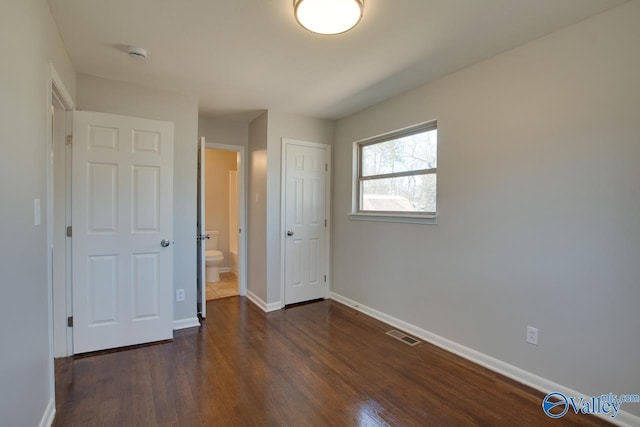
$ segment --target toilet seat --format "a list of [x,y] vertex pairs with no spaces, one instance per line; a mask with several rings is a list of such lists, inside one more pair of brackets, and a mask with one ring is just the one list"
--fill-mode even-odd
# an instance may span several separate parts
[[215,261],[224,259],[223,256],[222,252],[217,250],[206,250],[205,253],[206,261]]
[[218,249],[218,241],[219,235],[218,231],[210,230],[205,232],[211,237],[206,242],[205,253],[206,269],[205,273],[207,282],[219,282],[220,278],[219,274],[220,270],[220,265],[224,259],[223,253]]

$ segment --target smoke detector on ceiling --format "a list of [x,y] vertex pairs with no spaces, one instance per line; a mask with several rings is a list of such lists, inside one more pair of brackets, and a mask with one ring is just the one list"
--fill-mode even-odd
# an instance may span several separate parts
[[128,49],[128,55],[132,58],[141,60],[145,60],[147,58],[147,54],[148,54],[146,49],[140,47],[130,46]]

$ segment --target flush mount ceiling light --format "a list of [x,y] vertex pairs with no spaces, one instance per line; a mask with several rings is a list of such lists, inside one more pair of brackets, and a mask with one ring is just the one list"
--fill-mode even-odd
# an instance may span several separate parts
[[294,0],[294,14],[299,24],[310,31],[321,34],[337,34],[345,32],[354,27],[360,20],[363,14],[364,4],[364,0]]

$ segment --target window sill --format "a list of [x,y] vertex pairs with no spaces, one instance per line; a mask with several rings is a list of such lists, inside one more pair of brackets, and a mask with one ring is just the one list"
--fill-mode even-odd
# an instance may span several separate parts
[[430,224],[437,224],[437,215],[420,215],[400,214],[366,213],[349,213],[348,215],[351,220],[370,221],[401,223]]

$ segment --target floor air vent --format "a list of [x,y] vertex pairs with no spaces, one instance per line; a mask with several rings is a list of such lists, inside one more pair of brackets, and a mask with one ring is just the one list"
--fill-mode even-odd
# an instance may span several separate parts
[[411,346],[414,346],[419,344],[421,342],[416,339],[410,336],[409,336],[402,332],[395,330],[391,330],[387,332],[386,333],[386,334],[403,342]]

